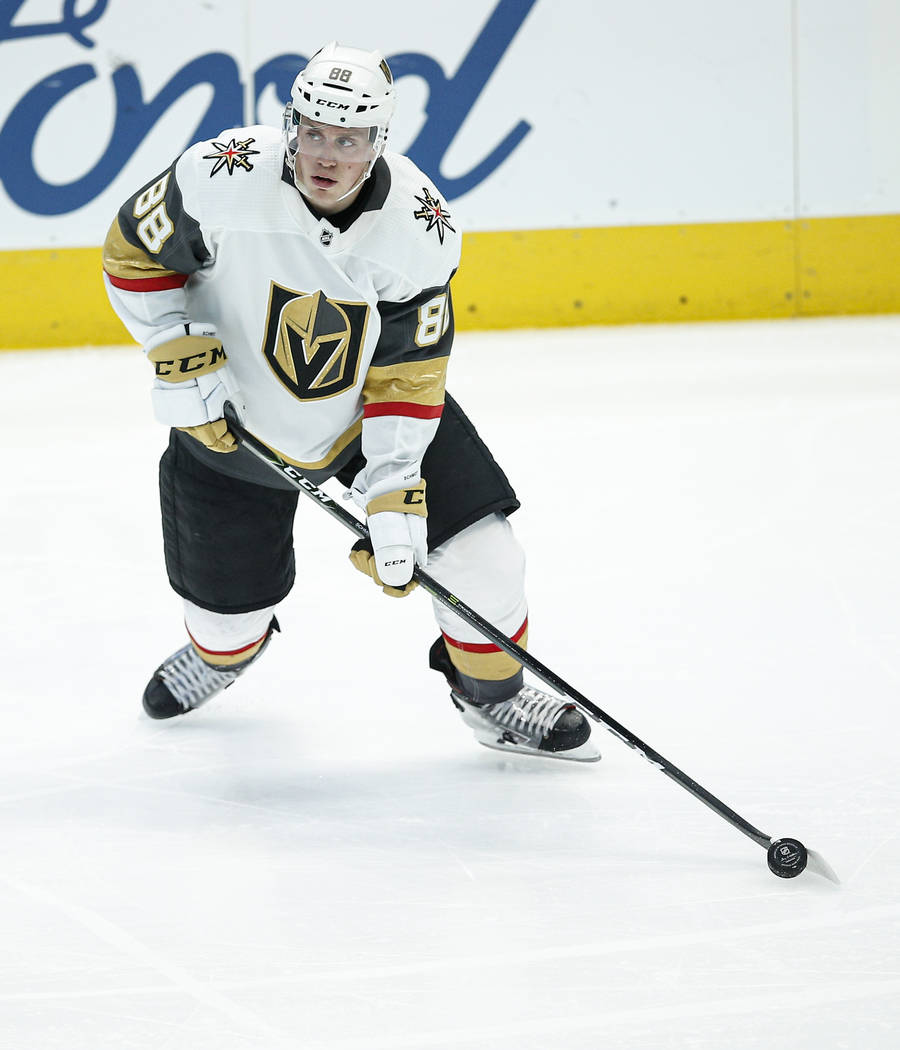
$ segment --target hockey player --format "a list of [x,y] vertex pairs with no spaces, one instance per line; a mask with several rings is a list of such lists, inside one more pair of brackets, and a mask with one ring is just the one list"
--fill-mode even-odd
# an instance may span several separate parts
[[[459,263],[460,233],[431,182],[405,157],[384,151],[396,97],[389,68],[381,54],[331,43],[317,52],[294,82],[281,131],[263,125],[226,130],[216,139],[195,144],[121,206],[104,246],[104,278],[111,303],[155,370],[152,397],[155,418],[172,429],[159,469],[165,557],[171,587],[182,597],[189,641],[157,668],[143,695],[144,710],[155,719],[185,714],[216,696],[259,658],[279,625],[273,612],[294,584],[293,522],[298,493],[234,441],[222,413],[231,400],[247,429],[315,482],[336,476],[366,514],[372,546],[355,546],[350,560],[392,595],[408,594],[416,562],[523,646],[528,642],[523,559],[507,518],[519,505],[511,486],[462,410],[443,388],[454,328],[449,282]],[[524,685],[521,666],[438,603],[433,605],[441,634],[430,651],[430,666],[447,676],[453,702],[480,742],[497,749],[583,760],[597,759],[587,721],[572,704]]]

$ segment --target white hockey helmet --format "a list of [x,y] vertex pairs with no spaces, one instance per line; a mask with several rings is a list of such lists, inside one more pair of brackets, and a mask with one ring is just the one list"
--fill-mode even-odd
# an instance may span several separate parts
[[[298,150],[300,124],[315,123],[347,128],[368,129],[367,165],[361,178],[348,194],[353,192],[370,174],[375,162],[384,151],[389,125],[395,106],[395,93],[390,68],[381,53],[347,46],[332,41],[316,52],[293,82],[291,98],[284,111],[283,130],[286,153],[293,170]],[[295,183],[300,191],[304,190],[295,172]]]

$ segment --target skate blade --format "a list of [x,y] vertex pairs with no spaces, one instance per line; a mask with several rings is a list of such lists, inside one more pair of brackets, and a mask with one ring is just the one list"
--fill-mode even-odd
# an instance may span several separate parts
[[493,736],[482,736],[476,732],[476,738],[479,743],[488,748],[500,752],[521,754],[531,757],[552,759],[582,763],[593,763],[599,761],[602,757],[590,738],[576,748],[563,751],[545,751],[519,745],[499,739]]

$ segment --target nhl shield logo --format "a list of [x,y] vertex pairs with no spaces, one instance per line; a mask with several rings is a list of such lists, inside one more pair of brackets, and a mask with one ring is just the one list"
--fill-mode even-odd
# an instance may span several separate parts
[[321,291],[306,293],[283,288],[273,282],[270,292],[269,312],[262,353],[278,379],[294,396],[303,401],[319,400],[335,396],[353,387],[357,382],[361,353],[367,327],[369,308],[366,303],[331,300]]

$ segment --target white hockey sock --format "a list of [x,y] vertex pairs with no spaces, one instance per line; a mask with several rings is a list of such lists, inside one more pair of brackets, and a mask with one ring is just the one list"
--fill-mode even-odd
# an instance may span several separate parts
[[195,649],[205,662],[217,667],[227,667],[246,662],[258,652],[267,635],[274,611],[274,606],[246,613],[226,614],[212,612],[184,599],[185,625]]
[[[525,555],[504,514],[490,514],[459,533],[429,555],[428,572],[469,606],[523,647],[527,646],[527,604],[524,592]],[[438,602],[433,600],[434,612],[455,669],[470,678],[488,681],[502,681],[517,674],[521,665],[497,647],[487,642],[474,627]]]

